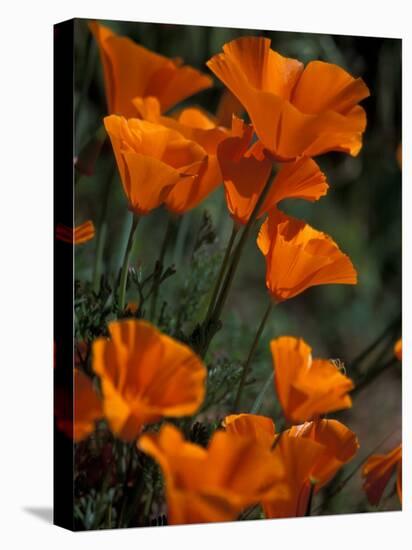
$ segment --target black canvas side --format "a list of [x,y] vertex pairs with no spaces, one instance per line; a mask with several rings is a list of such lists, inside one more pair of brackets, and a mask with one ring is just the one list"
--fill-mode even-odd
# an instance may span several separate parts
[[[73,441],[67,431],[72,429],[73,413],[73,367],[74,257],[74,245],[57,239],[55,233],[54,246],[54,349],[55,356],[54,375],[54,507],[54,524],[74,531],[73,507],[74,503],[73,475],[74,471],[74,448]],[[54,25],[54,231],[59,223],[73,228],[74,214],[73,114],[74,110],[74,21],[70,20]],[[64,422],[66,435],[60,430]]]

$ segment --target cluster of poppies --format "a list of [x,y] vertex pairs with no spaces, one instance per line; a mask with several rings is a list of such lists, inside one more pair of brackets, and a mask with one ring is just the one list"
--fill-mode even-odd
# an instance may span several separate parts
[[222,422],[222,429],[214,433],[207,449],[186,441],[180,431],[171,424],[163,424],[159,432],[142,431],[144,427],[168,417],[178,418],[196,413],[204,398],[207,371],[202,361],[190,348],[163,334],[147,321],[128,319],[109,324],[110,339],[101,338],[94,341],[92,366],[101,383],[101,398],[95,391],[91,380],[79,370],[75,370],[75,391],[74,436],[77,441],[86,438],[95,428],[95,422],[105,417],[115,436],[127,441],[137,441],[138,447],[153,457],[161,466],[166,479],[169,523],[188,523],[235,519],[245,507],[261,502],[267,517],[284,517],[305,515],[312,486],[317,490],[334,476],[337,470],[354,456],[359,446],[355,434],[338,421],[320,418],[326,413],[352,406],[348,393],[354,385],[329,359],[312,359],[310,347],[302,340],[290,337],[280,337],[271,342],[276,391],[285,416],[292,423],[290,428],[277,434],[273,421],[267,417],[251,414],[228,415]]
[[[316,492],[332,478],[341,467],[352,459],[359,446],[356,435],[339,421],[324,418],[325,414],[352,406],[348,393],[353,387],[352,381],[337,368],[333,360],[312,358],[311,349],[302,339],[282,337],[270,341],[276,393],[290,427],[277,433],[274,422],[269,417],[244,413],[225,416],[221,428],[213,434],[207,449],[185,440],[182,432],[170,423],[163,423],[159,432],[145,428],[168,417],[177,418],[195,414],[205,397],[207,369],[198,356],[187,346],[162,333],[151,324],[143,320],[126,319],[109,324],[110,338],[98,338],[93,345],[93,369],[101,384],[101,396],[97,393],[91,379],[75,368],[75,400],[73,433],[76,442],[86,438],[94,431],[96,421],[105,418],[113,433],[122,440],[137,443],[138,448],[150,455],[160,464],[166,482],[168,521],[172,524],[235,520],[246,507],[260,503],[267,518],[305,516],[309,511],[312,493]],[[401,445],[386,455],[372,455],[364,465],[365,490],[371,503],[378,504],[393,471],[397,467],[397,490],[401,499]]]
[[[288,197],[316,201],[327,193],[330,185],[313,157],[332,151],[356,155],[361,148],[367,117],[359,102],[370,94],[364,82],[336,65],[315,60],[306,65],[271,50],[269,38],[243,37],[224,45],[223,51],[206,62],[208,67],[227,89],[217,117],[193,106],[166,114],[184,99],[212,85],[211,77],[193,68],[150,51],[94,21],[89,27],[97,42],[103,69],[109,115],[103,121],[110,140],[127,203],[136,221],[161,205],[178,217],[198,205],[223,182],[227,206],[238,242],[223,271],[202,329],[207,330],[209,321],[218,318],[243,245],[258,220],[262,219],[256,242],[266,261],[266,283],[271,303],[279,303],[297,296],[311,286],[326,284],[357,284],[357,273],[350,259],[328,235],[278,210],[279,202]],[[104,418],[116,438],[133,443],[158,463],[165,479],[168,519],[171,524],[235,520],[249,507],[260,504],[267,518],[308,515],[313,497],[356,453],[359,445],[355,434],[340,422],[325,416],[351,406],[350,392],[355,385],[335,360],[313,358],[310,346],[300,338],[281,336],[270,342],[274,373],[274,386],[287,426],[278,431],[271,418],[239,411],[239,399],[233,414],[225,417],[205,448],[186,440],[183,432],[163,419],[195,416],[205,398],[208,371],[203,361],[209,341],[196,351],[165,334],[146,320],[124,319],[109,323],[109,337],[99,337],[92,344],[92,369],[99,387],[81,370],[75,369],[74,439],[78,442],[93,433],[97,422]],[[377,503],[395,465],[400,473],[400,447],[387,457],[372,457],[364,467],[365,488],[372,503]],[[90,220],[74,229],[74,243],[80,244],[94,237],[95,230]],[[59,227],[57,236],[63,240],[73,239],[65,227]],[[123,285],[126,290],[128,264],[125,264]],[[158,430],[150,426],[162,422]]]

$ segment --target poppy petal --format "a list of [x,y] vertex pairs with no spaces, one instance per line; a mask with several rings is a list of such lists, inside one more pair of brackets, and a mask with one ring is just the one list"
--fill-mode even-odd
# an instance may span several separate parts
[[315,114],[322,111],[332,110],[339,113],[346,114],[362,100],[368,97],[370,93],[367,87],[361,78],[354,78],[342,68],[334,64],[320,61],[310,61],[301,74],[298,82],[294,89],[292,96],[292,102],[301,112],[309,114]]
[[314,465],[311,475],[311,477],[317,481],[316,488],[318,490],[334,477],[339,469],[353,458],[359,448],[359,443],[356,434],[339,421],[327,419],[324,419],[311,422],[305,422],[303,425],[292,427],[290,431],[290,435],[296,437],[308,438],[320,444],[324,447],[324,451]]
[[319,62],[310,63],[304,71],[301,62],[285,58],[270,49],[270,40],[253,36],[234,40],[223,47],[223,53],[213,56],[207,65],[240,101],[248,113],[259,138],[275,159],[282,161],[292,160],[304,155],[310,157],[333,150],[346,152],[354,156],[360,151],[366,119],[364,113],[356,104],[370,93],[362,80],[353,78],[340,68],[333,65]]
[[[175,427],[165,424],[157,434],[143,434],[138,441],[139,448],[150,455],[160,464],[165,478],[169,523],[176,524],[234,520],[246,506],[256,503],[276,486],[279,493],[285,498],[288,493],[284,480],[284,467],[278,458],[274,457],[268,448],[256,444],[252,437],[235,436],[230,433],[219,431],[214,433],[207,449],[185,441]],[[252,477],[249,472],[255,472]]]
[[173,185],[179,181],[181,175],[175,169],[156,159],[132,152],[124,151],[123,157],[126,170],[126,180],[128,184],[129,191],[128,198],[131,209],[136,213],[140,215],[145,215],[162,204],[166,198]]
[[137,436],[144,424],[151,423],[165,416],[184,416],[194,413],[198,408],[204,399],[206,370],[200,359],[186,346],[163,334],[148,322],[129,319],[110,323],[109,327],[110,339],[100,338],[93,342],[93,370],[100,376],[102,388],[105,414],[114,433],[127,440],[131,440]]
[[227,415],[222,423],[228,433],[243,437],[252,437],[262,444],[270,448],[274,440],[275,434],[275,425],[271,418],[253,414],[244,414]]
[[302,422],[326,413],[350,407],[352,402],[347,394],[353,387],[352,381],[338,370],[336,366],[330,361],[321,359],[312,360],[311,349],[302,339],[285,336],[271,341],[270,345],[273,361],[273,366],[275,373],[275,388],[285,416],[293,422]]
[[248,102],[251,90],[265,90],[278,96],[288,98],[304,66],[299,61],[284,57],[270,49],[270,39],[257,37],[242,37],[223,45],[223,54],[217,54],[206,64],[249,111]]
[[[395,469],[402,460],[402,446],[399,445],[386,454],[372,455],[365,463],[362,470],[362,475],[365,479],[363,486],[370,504],[377,506],[381,499],[385,489]],[[399,486],[398,478],[397,480],[397,485]]]
[[348,256],[342,253],[334,241],[327,235],[314,229],[306,223],[285,215],[273,208],[263,224],[259,233],[257,241],[258,246],[266,259],[266,284],[273,298],[278,301],[292,298],[312,286],[324,284],[357,284],[357,275],[352,263]]
[[310,201],[315,201],[326,194],[328,190],[328,186],[325,175],[314,160],[307,158],[302,158],[294,162],[282,164],[275,178],[270,191],[262,207],[261,212],[266,212],[282,200],[289,198],[297,198]]
[[165,203],[168,209],[173,212],[180,215],[197,206],[221,184],[221,173],[216,156],[205,157],[202,161],[185,168],[184,173],[184,177],[179,179],[173,187],[165,199]]
[[291,437],[287,434],[281,436],[274,450],[274,455],[278,457],[286,467],[286,477],[290,491],[286,499],[284,494],[280,494],[276,489],[263,501],[263,507],[266,518],[282,518],[303,516],[306,512],[310,489],[310,480],[312,471],[314,465],[321,456],[323,452],[323,446],[310,439],[297,438]]
[[165,202],[167,196],[172,187],[183,178],[194,179],[193,175],[185,174],[186,168],[194,163],[204,159],[205,153],[202,147],[194,142],[187,139],[175,130],[156,123],[137,119],[126,119],[113,115],[104,119],[105,126],[111,140],[123,187],[131,209],[139,215],[143,215]]
[[70,244],[83,244],[93,239],[95,235],[95,228],[93,222],[90,220],[88,220],[82,224],[77,226],[73,229],[69,227],[59,223],[56,227],[56,239],[66,242]]
[[74,369],[74,409],[73,440],[80,441],[85,438],[93,432],[95,428],[95,422],[103,416],[101,401],[93,387],[91,379],[78,369]]
[[219,144],[217,155],[224,182],[227,206],[231,215],[238,224],[246,224],[269,177],[272,167],[271,161],[267,159],[259,160],[252,156],[243,156],[249,146],[251,134],[251,130],[245,129],[243,136],[228,138]]
[[150,80],[169,60],[137,44],[127,37],[118,36],[107,28],[94,22],[90,24],[90,28],[98,43],[104,71],[109,113],[132,117],[136,115],[136,111],[132,103],[132,99],[137,96],[152,95],[147,93],[147,88]]
[[176,104],[193,95],[203,90],[212,86],[213,82],[209,76],[189,66],[184,66],[180,67],[175,64],[170,63],[165,65],[153,75],[148,83],[145,95],[152,95],[158,97],[162,108],[162,112],[166,112]]
[[181,66],[180,63],[155,53],[139,45],[126,37],[118,36],[108,28],[95,22],[90,22],[89,27],[98,44],[104,72],[109,114],[118,114],[127,117],[136,116],[136,109],[131,101],[136,97],[157,96],[163,112],[189,96],[213,85],[210,77],[189,66]]

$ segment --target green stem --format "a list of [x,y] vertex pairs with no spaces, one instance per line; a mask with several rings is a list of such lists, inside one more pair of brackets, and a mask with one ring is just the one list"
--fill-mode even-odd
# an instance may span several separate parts
[[269,376],[266,380],[261,390],[257,396],[254,403],[251,408],[250,411],[251,414],[257,414],[260,412],[266,392],[270,386],[272,383],[273,385],[274,372],[272,371]]
[[154,488],[152,487],[150,491],[150,493],[147,500],[145,504],[144,513],[143,513],[145,525],[149,525],[150,515],[154,498]]
[[281,439],[286,431],[286,426],[280,433],[276,435],[271,447],[271,451],[275,450],[279,443],[280,443]]
[[315,483],[311,481],[310,482],[310,490],[308,498],[307,506],[305,514],[305,516],[310,516],[311,514],[312,505],[314,493]]
[[159,290],[159,285],[163,270],[164,265],[164,261],[167,250],[173,232],[174,224],[174,220],[170,215],[168,221],[161,248],[159,258],[157,261],[155,269],[155,273],[153,281],[151,295],[150,314],[150,318],[153,322],[155,317]]
[[[247,223],[244,227],[237,245],[233,253],[230,264],[227,270],[225,279],[222,285],[220,293],[216,301],[216,305],[210,319],[210,322],[212,326],[216,324],[219,319],[227,298],[243,249],[246,243],[252,227],[267,196],[271,188],[273,182],[273,178],[269,177],[262,191],[250,216]],[[213,336],[213,332],[211,332],[206,339],[203,350],[203,356],[205,356]]]
[[137,231],[138,224],[140,219],[137,215],[133,214],[133,217],[129,236],[125,252],[119,286],[119,306],[122,311],[125,306],[126,288],[127,284],[128,272],[130,261],[131,254]]
[[107,233],[107,220],[106,220],[109,202],[111,185],[116,172],[114,164],[113,167],[109,172],[109,176],[107,180],[104,192],[104,200],[97,231],[97,236],[95,260],[93,274],[93,290],[98,293],[100,286],[100,282],[102,267],[103,256]]
[[176,266],[180,266],[183,258],[183,253],[184,245],[191,223],[191,216],[192,212],[190,211],[180,218],[179,223],[173,254],[173,262]]
[[235,239],[238,232],[238,227],[234,221],[231,234],[225,253],[218,276],[217,277],[210,300],[209,305],[205,319],[203,325],[206,327],[212,315],[216,300],[224,275],[226,271],[232,250]]
[[238,521],[242,521],[249,520],[254,513],[258,511],[261,506],[260,504],[256,504],[249,507],[240,514],[238,518]]
[[243,369],[240,381],[233,408],[234,412],[237,412],[238,410],[243,390],[245,383],[250,367],[250,365],[254,355],[265,325],[274,305],[275,304],[271,301],[266,309],[260,324],[256,333],[246,361],[243,366]]

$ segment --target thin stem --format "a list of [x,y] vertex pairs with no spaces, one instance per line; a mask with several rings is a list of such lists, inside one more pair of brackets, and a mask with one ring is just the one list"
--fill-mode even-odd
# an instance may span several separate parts
[[286,427],[277,435],[276,435],[271,447],[271,451],[275,450],[284,434],[286,432],[287,428]]
[[244,521],[249,519],[254,513],[258,511],[261,506],[260,504],[256,504],[249,507],[240,514],[238,518],[238,521]]
[[223,277],[226,271],[236,236],[238,232],[238,227],[234,221],[233,225],[231,235],[227,246],[225,252],[224,256],[219,273],[216,279],[212,294],[210,300],[208,309],[205,318],[203,325],[206,327],[212,315],[216,300],[220,287],[222,283]]
[[125,252],[121,274],[119,286],[119,306],[122,311],[125,306],[126,289],[130,259],[133,246],[135,238],[137,233],[137,229],[140,219],[137,215],[133,214],[133,217],[129,236]]
[[113,180],[116,173],[116,168],[114,164],[112,168],[109,172],[109,176],[107,180],[104,192],[104,200],[97,231],[97,236],[95,260],[93,274],[93,290],[98,293],[100,286],[100,282],[102,267],[103,254],[107,235],[107,220],[106,220],[109,202],[110,192]]
[[273,370],[269,376],[266,380],[261,390],[257,396],[254,403],[251,408],[250,413],[253,414],[258,414],[262,406],[263,402],[266,392],[271,384],[273,383],[274,374]]
[[254,355],[261,336],[263,332],[265,325],[274,305],[275,304],[271,301],[266,309],[260,324],[256,333],[247,357],[246,361],[243,366],[243,369],[239,385],[234,404],[234,412],[237,412],[238,410],[243,390],[245,383],[250,367],[250,365]]
[[182,264],[183,254],[184,244],[186,240],[187,235],[191,225],[191,216],[192,212],[190,211],[185,213],[185,215],[180,218],[174,249],[173,254],[173,263],[178,266]]
[[308,498],[307,507],[305,512],[305,516],[311,516],[311,511],[314,493],[315,483],[311,481],[310,482],[310,490]]
[[155,274],[153,280],[151,292],[150,317],[151,320],[154,321],[156,310],[158,297],[159,285],[164,266],[163,266],[165,257],[167,250],[173,232],[174,224],[174,220],[170,215],[168,221],[161,248],[159,258],[156,263],[155,270]]
[[[259,213],[261,207],[269,192],[273,182],[273,178],[269,177],[262,191],[250,216],[247,223],[244,227],[237,245],[233,253],[230,264],[227,270],[226,276],[222,285],[220,293],[216,301],[216,305],[210,320],[213,326],[219,319],[227,298],[243,249],[246,243],[252,227]],[[213,334],[207,336],[203,351],[203,356],[205,355],[210,344]]]
[[149,525],[150,515],[154,498],[154,488],[152,487],[150,491],[150,493],[147,500],[145,504],[144,512],[143,517],[144,515],[145,524]]

